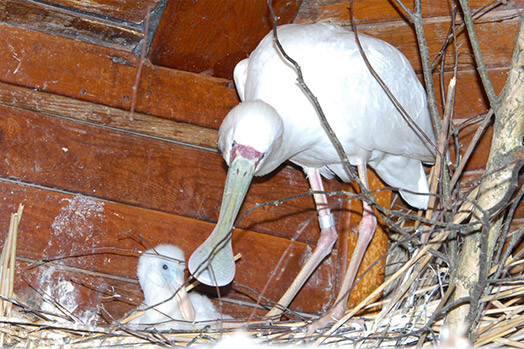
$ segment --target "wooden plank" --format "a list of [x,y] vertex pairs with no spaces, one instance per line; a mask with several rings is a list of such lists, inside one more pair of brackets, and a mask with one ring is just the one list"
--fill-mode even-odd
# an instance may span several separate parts
[[[488,68],[508,67],[511,57],[518,27],[518,18],[514,17],[517,13],[513,11],[508,13],[497,13],[501,18],[487,16],[484,21],[477,24],[475,28],[479,39],[484,59]],[[358,26],[359,31],[386,41],[396,47],[406,56],[417,72],[421,72],[421,67],[417,43],[414,31],[407,22],[392,22],[384,24],[376,25],[372,24]],[[425,23],[424,27],[429,50],[430,60],[434,59],[440,51],[448,31],[449,23],[448,19],[438,19]],[[475,69],[474,61],[466,32],[463,31],[457,35],[457,43],[461,45],[459,49],[458,68],[462,70],[471,70]],[[452,46],[447,53],[445,70],[452,70],[454,65],[454,55]]]
[[141,28],[130,26],[126,23],[112,21],[105,18],[97,17],[85,13],[81,13],[43,3],[25,0],[0,0],[0,21],[26,28],[40,31],[55,35],[61,36],[127,51],[132,51],[143,37],[143,31]]
[[[225,163],[219,154],[199,149],[84,124],[74,121],[4,106],[0,106],[0,124],[3,140],[0,147],[4,160],[0,164],[0,176],[16,178],[22,181],[58,188],[87,195],[94,195],[104,199],[182,215],[208,221],[217,221],[226,171]],[[301,223],[313,218],[313,222],[298,239],[315,243],[318,237],[318,228],[313,216],[314,212],[313,200],[310,195],[281,204],[265,206],[252,212],[236,226],[244,227],[278,236],[289,237],[293,236]],[[293,169],[284,169],[274,174],[254,180],[241,213],[258,203],[285,198],[309,191],[309,186],[302,173]],[[337,181],[327,181],[327,190],[340,190],[342,184]]]
[[[458,71],[457,79],[455,103],[453,117],[457,119],[470,117],[484,113],[489,109],[480,79],[476,71],[468,70]],[[488,74],[496,93],[499,94],[502,90],[505,84],[507,77],[508,68],[498,68],[488,70]],[[435,89],[441,115],[443,114],[442,101],[442,91],[440,85],[440,74],[436,73],[433,76]],[[451,72],[444,72],[444,86],[446,92],[453,73]],[[419,78],[422,82],[422,77],[420,74]]]
[[[137,62],[136,57],[120,52],[83,43],[62,39],[36,32],[0,25],[3,43],[8,49],[0,51],[0,63],[5,69],[0,74],[0,81],[87,101],[128,110],[136,72]],[[230,108],[239,102],[234,90],[226,86],[229,81],[147,65],[142,74],[137,103],[137,111],[210,128],[217,129]],[[459,72],[455,116],[461,118],[477,114],[486,110],[485,99],[478,79],[473,69]],[[488,71],[497,91],[501,90],[506,78],[506,70],[502,68],[495,68]],[[436,85],[438,90],[438,74],[434,74]],[[451,74],[445,73],[446,85]],[[414,48],[412,54],[419,57]]]
[[[199,232],[211,230],[213,224],[166,213],[113,203],[86,196],[69,194],[7,181],[3,178],[0,182],[0,209],[4,212],[11,212],[21,202],[25,204],[24,214],[19,231],[18,256],[40,260],[51,259],[56,263],[81,269],[69,275],[78,281],[79,291],[85,292],[84,306],[95,307],[100,301],[100,291],[119,293],[122,299],[140,300],[137,283],[129,282],[126,278],[135,279],[138,252],[161,243],[171,243],[180,246],[187,256],[207,237]],[[233,241],[235,252],[242,253],[242,258],[237,263],[237,274],[235,281],[261,291],[281,256],[289,246],[289,240],[243,230],[234,230]],[[333,274],[329,261],[337,256],[334,252],[326,264],[319,269],[292,305],[299,310],[315,311],[330,298]],[[303,255],[309,251],[304,243],[295,242],[285,257],[284,273],[272,281],[264,296],[277,300],[291,282],[294,275],[303,261]],[[112,315],[117,318],[132,307],[132,303],[127,306],[116,303]],[[8,228],[9,213],[0,216],[0,226]],[[36,286],[43,285],[37,281],[43,277],[39,271],[32,280]],[[6,229],[1,229],[0,240],[5,240]],[[91,278],[85,275],[102,273],[101,277]],[[94,293],[80,288],[90,286]],[[246,294],[246,289],[232,287]],[[222,295],[226,294],[228,288],[223,288]],[[19,292],[24,287],[17,283]],[[52,283],[57,278],[46,281]]]
[[[131,103],[132,89],[134,85],[138,66],[138,58],[132,54],[11,26],[0,23],[0,44],[6,50],[0,50],[0,65],[4,68],[0,73],[0,81],[65,96],[118,108],[129,110]],[[146,62],[143,68],[137,95],[136,111],[202,126],[218,129],[221,121],[230,109],[239,102],[236,92],[227,86],[231,81],[154,66]]]
[[102,16],[125,21],[132,22],[137,24],[142,22],[146,16],[148,6],[155,7],[161,0],[127,0],[123,1],[119,0],[48,0],[47,2],[69,8],[92,13]]
[[[224,0],[220,1],[212,0],[198,0],[170,1],[167,6],[152,44],[149,57],[154,64],[177,69],[232,79],[233,66],[242,59],[246,58],[259,42],[271,29],[269,13],[266,0]],[[280,24],[290,23],[294,18],[300,4],[301,0],[278,0],[272,2]]]
[[[304,0],[295,20],[298,23],[325,22],[336,23],[342,25],[351,25],[348,1],[342,0]],[[357,23],[381,23],[395,21],[404,21],[405,17],[404,12],[398,7],[394,1],[374,0],[356,0],[354,3],[354,11]],[[446,1],[422,2],[422,12],[423,18],[451,16],[451,5]],[[516,9],[520,9],[524,7],[524,0],[509,0],[506,4],[497,6],[494,11],[498,11]],[[491,0],[471,0],[470,5],[473,12],[492,2]],[[411,11],[414,7],[414,1],[402,1]]]
[[97,124],[124,131],[160,138],[164,140],[207,148],[211,151],[216,151],[218,139],[218,134],[216,130],[139,113],[130,114],[129,112],[118,109],[61,96],[7,84],[0,83],[0,104],[20,108],[51,115],[64,117]]

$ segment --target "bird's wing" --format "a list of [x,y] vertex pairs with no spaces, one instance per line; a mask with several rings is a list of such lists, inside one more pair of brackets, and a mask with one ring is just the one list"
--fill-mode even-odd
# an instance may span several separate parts
[[220,313],[216,308],[209,298],[203,295],[193,292],[188,295],[191,301],[195,308],[196,314],[195,321],[205,321],[221,319],[233,319],[230,316]]
[[241,101],[245,101],[245,93],[244,95],[247,76],[247,71],[249,60],[249,58],[247,58],[237,63],[237,64],[234,69],[233,75],[236,88],[238,94]]
[[370,163],[380,177],[389,185],[393,187],[398,188],[401,195],[406,201],[411,206],[422,209],[427,209],[429,201],[429,190],[426,175],[420,160],[405,157],[386,154],[377,164]]

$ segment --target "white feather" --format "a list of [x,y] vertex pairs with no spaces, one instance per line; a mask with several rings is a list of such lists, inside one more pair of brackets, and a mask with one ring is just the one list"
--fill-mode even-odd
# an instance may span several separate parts
[[[195,292],[189,293],[189,298],[195,310],[195,323],[184,321],[178,302],[174,294],[173,286],[177,289],[184,286],[185,255],[179,247],[167,244],[162,244],[143,253],[139,260],[137,274],[141,288],[144,294],[144,302],[139,306],[138,310],[146,309],[144,314],[130,322],[130,325],[141,329],[174,330],[201,328],[207,325],[204,321],[231,319],[231,317],[220,313],[215,307],[209,298]],[[166,285],[163,275],[167,271],[179,283],[172,285]],[[164,269],[163,265],[167,265],[169,269]]]
[[247,69],[249,61],[249,59],[245,59],[237,63],[237,64],[234,69],[233,76],[234,81],[237,92],[241,101],[244,101],[244,94],[245,86],[247,75]]
[[[331,126],[344,147],[351,165],[369,164],[388,185],[399,188],[402,196],[410,205],[421,208],[427,208],[428,196],[409,193],[409,191],[428,194],[428,186],[421,162],[431,163],[434,159],[433,148],[405,120],[370,73],[359,51],[352,32],[338,26],[327,24],[291,24],[278,27],[278,35],[284,49],[301,67],[305,81],[318,100]],[[233,109],[223,122],[219,132],[221,148],[227,163],[233,141],[252,147],[265,154],[256,169],[255,175],[266,175],[288,159],[302,167],[319,168],[324,176],[335,174],[345,181],[349,181],[335,149],[321,125],[315,107],[298,85],[295,69],[279,54],[270,32],[247,59],[241,61],[235,70],[235,82],[243,103]],[[410,116],[434,145],[435,141],[428,111],[425,92],[408,60],[396,48],[381,40],[360,34],[360,40],[371,64]],[[264,130],[276,130],[270,136]]]

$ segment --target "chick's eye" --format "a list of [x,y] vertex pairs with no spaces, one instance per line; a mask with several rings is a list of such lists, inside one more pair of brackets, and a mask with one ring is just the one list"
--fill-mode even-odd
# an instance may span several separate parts
[[167,270],[168,268],[167,264],[163,264],[162,267],[164,270]]

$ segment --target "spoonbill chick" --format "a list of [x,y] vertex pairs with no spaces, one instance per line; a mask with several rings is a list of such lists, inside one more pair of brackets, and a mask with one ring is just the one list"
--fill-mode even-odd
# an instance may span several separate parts
[[223,319],[231,319],[231,317],[220,313],[208,297],[195,292],[186,293],[184,272],[186,264],[184,253],[179,247],[168,244],[162,244],[152,249],[145,251],[139,259],[137,270],[138,280],[144,295],[144,300],[137,310],[145,311],[142,315],[130,322],[131,325],[137,326],[142,329],[175,330],[201,328],[212,322]]

